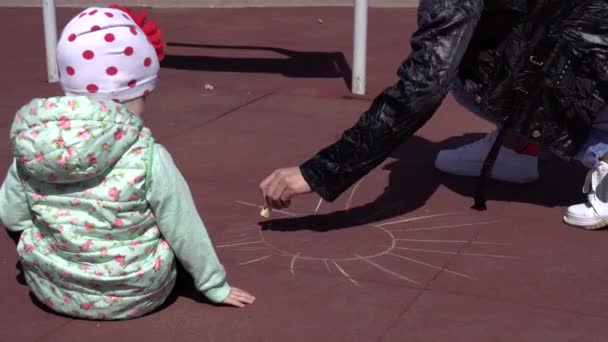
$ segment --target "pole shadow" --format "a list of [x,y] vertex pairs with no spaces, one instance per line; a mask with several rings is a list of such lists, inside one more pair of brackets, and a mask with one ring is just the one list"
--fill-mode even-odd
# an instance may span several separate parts
[[223,57],[200,55],[181,55],[167,54],[160,67],[172,69],[198,71],[225,72],[252,73],[278,74],[291,78],[342,78],[349,89],[352,78],[352,71],[343,53],[339,52],[331,52],[297,51],[274,47],[260,46],[240,46],[180,43],[169,43],[168,46],[213,50],[260,51],[269,52],[284,56],[284,58],[238,57]]

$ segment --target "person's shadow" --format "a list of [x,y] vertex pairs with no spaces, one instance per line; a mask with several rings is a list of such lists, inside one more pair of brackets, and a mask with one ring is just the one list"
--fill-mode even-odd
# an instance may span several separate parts
[[[306,230],[321,232],[352,227],[381,221],[399,216],[413,211],[422,207],[441,184],[457,193],[470,198],[470,203],[463,202],[463,209],[472,207],[477,185],[477,178],[454,176],[442,173],[434,168],[434,160],[438,152],[443,149],[457,147],[481,138],[483,134],[467,134],[459,137],[453,137],[439,143],[435,143],[415,135],[392,155],[396,160],[383,167],[390,172],[389,179],[383,193],[373,201],[361,206],[325,214],[310,215],[301,217],[270,220],[258,223],[263,230],[284,231]],[[541,160],[541,179],[534,183],[525,185],[516,185],[491,180],[486,188],[486,197],[488,201],[521,202],[550,207],[571,205],[582,199],[581,189],[587,169],[576,163],[568,163],[543,153]]]

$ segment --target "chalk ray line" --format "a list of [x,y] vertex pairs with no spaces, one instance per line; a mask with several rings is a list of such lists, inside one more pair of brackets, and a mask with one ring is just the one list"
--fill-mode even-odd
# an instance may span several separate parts
[[420,264],[425,266],[452,274],[472,280],[477,280],[476,278],[469,276],[465,274],[454,271],[452,271],[446,268],[444,268],[428,263],[415,259],[396,254],[392,253],[387,253],[390,255],[396,257],[415,263]]
[[487,221],[471,223],[460,224],[452,225],[437,226],[431,227],[411,228],[407,229],[403,229],[391,230],[393,232],[401,232],[416,231],[431,230],[435,230],[453,228],[458,228],[471,226],[482,225],[497,223],[500,221],[496,220],[493,220],[491,221]]
[[268,255],[263,257],[255,259],[245,262],[239,264],[240,266],[245,265],[257,262],[262,261],[269,258],[273,256],[274,255]]
[[394,248],[398,249],[414,251],[443,254],[456,255],[473,256],[484,257],[504,259],[509,259],[520,260],[520,257],[504,255],[490,254],[471,253],[465,252],[460,253],[458,252],[453,252],[434,250],[422,249],[410,248],[397,246]]
[[353,188],[348,198],[345,206],[345,210],[351,209],[350,208],[351,204],[355,194],[357,190],[363,181],[363,179],[362,179],[358,181]]
[[388,269],[366,258],[361,257],[357,255],[360,259],[359,260],[363,261],[387,273],[405,281],[410,282],[416,284],[420,286],[422,285],[420,282],[416,281],[398,273]]
[[492,245],[503,245],[502,243],[488,242],[475,241],[457,240],[444,240],[422,239],[396,239],[397,241],[412,242],[436,243],[467,243],[471,244]]
[[318,212],[319,211],[321,206],[323,202],[323,200],[324,199],[320,198],[316,207],[314,211],[314,212]]
[[294,270],[295,263],[297,259],[301,253],[302,252],[298,252],[298,253],[294,255],[291,261],[290,266],[290,271],[292,275],[295,275],[295,268]]
[[257,240],[259,241],[247,242],[239,243],[229,244],[219,245],[215,247],[217,248],[222,248],[238,246],[254,244],[259,243],[264,243],[264,241],[262,240]]
[[[237,200],[236,203],[252,207],[260,208],[260,209],[264,208],[263,206],[255,204]],[[273,212],[276,212],[291,216],[298,216],[298,214],[292,213],[287,211],[276,209],[272,209]]]
[[239,248],[236,248],[232,250],[239,251],[255,251],[266,250],[270,250],[273,248],[269,247],[243,247]]
[[378,224],[378,226],[382,227],[402,223],[421,220],[438,217],[460,214],[460,212],[454,212],[452,213],[444,213],[431,215],[415,217],[405,219]]
[[350,281],[359,287],[361,287],[361,285],[350,276],[345,270],[340,267],[336,261],[332,260],[333,263],[343,276],[344,276]]

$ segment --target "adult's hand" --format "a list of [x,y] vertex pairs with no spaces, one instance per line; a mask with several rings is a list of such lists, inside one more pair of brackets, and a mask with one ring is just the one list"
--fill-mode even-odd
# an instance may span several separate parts
[[311,189],[309,185],[303,177],[299,167],[290,167],[288,168],[278,169],[260,183],[260,188],[265,200],[266,205],[272,208],[277,209],[287,208],[291,203],[291,197],[311,192]]

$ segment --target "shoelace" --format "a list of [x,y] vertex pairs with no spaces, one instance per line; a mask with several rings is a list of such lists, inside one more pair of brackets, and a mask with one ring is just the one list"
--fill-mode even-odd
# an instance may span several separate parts
[[481,211],[487,210],[486,201],[485,190],[486,186],[491,174],[505,135],[507,129],[507,125],[504,125],[498,132],[496,139],[493,144],[483,164],[482,171],[478,180],[478,184],[475,196],[475,200],[474,205],[471,207],[476,210]]
[[[481,211],[487,210],[485,194],[485,187],[492,173],[494,165],[503,142],[505,134],[507,130],[505,124],[498,132],[494,131],[486,137],[492,137],[496,136],[496,139],[493,144],[484,161],[481,174],[478,180],[478,184],[475,196],[475,202],[472,208]],[[518,153],[533,156],[537,156],[537,146],[536,142],[530,142],[521,149],[516,152]]]

